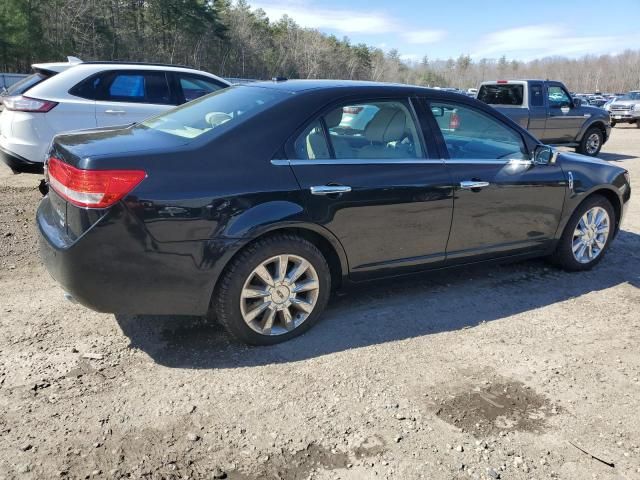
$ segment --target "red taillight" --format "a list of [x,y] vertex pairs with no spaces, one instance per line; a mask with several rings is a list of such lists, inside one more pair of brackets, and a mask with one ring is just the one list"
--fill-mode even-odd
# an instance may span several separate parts
[[500,84],[506,84],[509,82],[506,80],[499,80],[495,83]]
[[22,96],[12,96],[3,98],[3,103],[6,109],[11,111],[32,112],[47,113],[59,103],[51,101]]
[[73,204],[81,207],[96,208],[107,208],[121,199],[137,186],[146,176],[146,172],[139,170],[84,170],[76,168],[54,157],[49,157],[47,165],[50,187],[64,198]]
[[460,119],[456,112],[452,112],[450,118],[449,125],[449,129],[454,130],[458,129],[460,125]]
[[360,106],[346,106],[342,108],[343,112],[343,113],[356,115],[362,111],[364,107]]

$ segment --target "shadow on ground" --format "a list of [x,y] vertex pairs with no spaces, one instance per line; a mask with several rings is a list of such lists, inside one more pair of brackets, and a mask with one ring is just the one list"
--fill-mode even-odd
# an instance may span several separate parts
[[638,157],[631,155],[622,154],[614,153],[606,153],[602,152],[598,154],[598,158],[602,159],[602,160],[619,162],[620,161],[636,159]]
[[640,234],[622,231],[601,263],[590,272],[568,273],[549,266],[543,259],[499,266],[489,266],[434,272],[427,274],[366,284],[334,298],[321,321],[305,335],[280,345],[256,348],[244,346],[233,341],[219,325],[191,317],[120,316],[116,318],[124,334],[130,338],[131,345],[144,351],[160,365],[176,368],[232,368],[298,361],[336,352],[476,326],[481,323],[500,319],[625,283],[640,288]]

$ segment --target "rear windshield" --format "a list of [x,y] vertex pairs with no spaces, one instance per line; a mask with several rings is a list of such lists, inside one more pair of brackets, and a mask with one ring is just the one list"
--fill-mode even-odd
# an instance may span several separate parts
[[31,88],[53,75],[39,72],[28,76],[15,83],[8,88],[5,93],[6,96],[20,95],[24,93]]
[[490,84],[490,85],[481,85],[477,98],[483,102],[492,105],[522,105],[523,101],[523,84]]
[[180,137],[191,139],[223,126],[231,126],[253,116],[274,104],[288,94],[267,88],[260,88],[244,86],[233,86],[200,98],[142,122],[139,127],[152,129]]

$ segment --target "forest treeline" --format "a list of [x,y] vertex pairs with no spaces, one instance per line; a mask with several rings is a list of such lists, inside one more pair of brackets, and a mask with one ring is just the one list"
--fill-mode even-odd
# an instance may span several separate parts
[[550,78],[563,80],[573,91],[598,91],[617,92],[640,89],[640,50],[629,50],[617,55],[586,56],[580,59],[548,58],[526,62],[506,58],[473,60],[467,55],[444,60],[430,59],[428,48],[419,62],[405,62],[397,50],[386,51],[298,26],[292,18],[284,17],[277,21],[270,21],[262,10],[253,9],[243,0],[0,0],[0,72],[29,72],[31,63],[63,60],[69,54],[85,60],[117,60],[171,63],[187,65],[223,76],[264,79],[273,77],[362,79],[434,86],[474,87],[484,80],[502,78]]

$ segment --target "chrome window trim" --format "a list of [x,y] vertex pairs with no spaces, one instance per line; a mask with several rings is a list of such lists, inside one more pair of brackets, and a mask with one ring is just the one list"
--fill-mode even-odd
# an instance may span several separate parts
[[511,159],[504,160],[495,159],[497,160],[478,159],[447,159],[443,161],[448,164],[481,164],[498,165],[502,165],[506,164],[511,163]]
[[280,159],[275,159],[271,160],[271,165],[282,166],[328,165],[386,165],[409,164],[444,164],[446,160],[440,159],[318,159],[310,160],[294,159],[290,160]]
[[[295,159],[291,160],[283,159],[272,159],[271,164],[275,166],[291,166],[320,165],[383,165],[406,164],[474,164],[497,165],[505,165],[511,163],[515,163],[513,159],[500,160],[474,159],[319,159],[309,160]],[[518,159],[517,161],[524,164],[532,162],[530,160]]]

